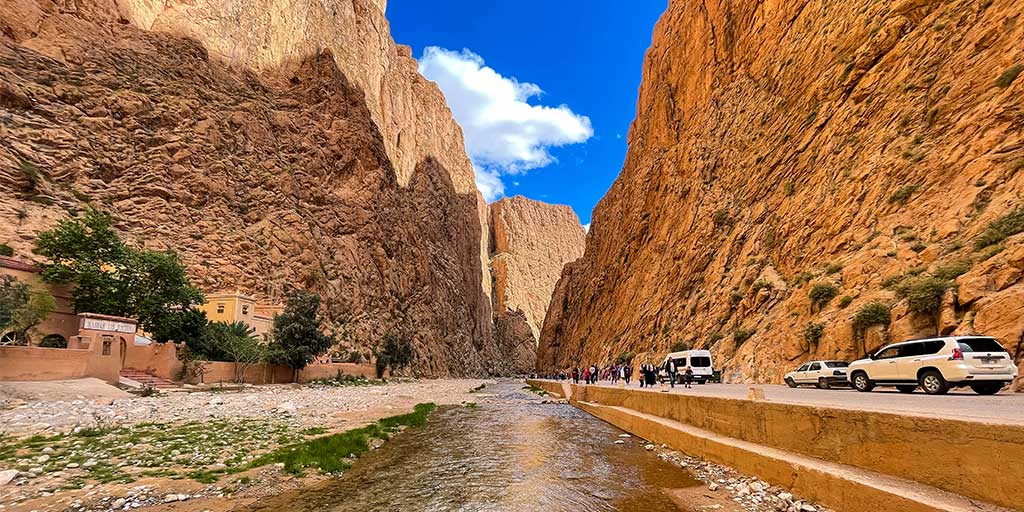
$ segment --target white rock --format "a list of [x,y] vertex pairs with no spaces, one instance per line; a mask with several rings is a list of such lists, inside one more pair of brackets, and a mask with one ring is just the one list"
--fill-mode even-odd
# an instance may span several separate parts
[[815,506],[808,504],[803,504],[800,509],[801,512],[817,512],[817,508]]
[[645,450],[650,451],[651,451],[657,448],[656,447],[654,444],[647,444],[644,446]]
[[165,496],[163,502],[168,503],[178,501],[178,496],[174,494],[169,494]]
[[712,491],[716,491],[719,489],[719,485],[716,483],[711,483],[708,487],[709,490]]
[[6,485],[10,483],[17,476],[19,472],[16,470],[5,470],[0,472],[0,486]]
[[621,434],[617,437],[622,438],[629,438],[632,436],[629,434],[623,433],[625,434]]
[[787,503],[788,503],[792,502],[793,498],[792,494],[787,492],[783,492],[778,495],[779,499]]
[[112,507],[115,508],[120,508],[124,506],[126,502],[126,500],[122,498],[119,498],[113,502]]
[[764,487],[761,483],[757,482],[752,482],[749,487],[752,492],[759,493],[764,491]]
[[40,456],[36,457],[36,462],[41,464],[44,463],[48,462],[50,460],[50,456],[45,454]]
[[623,444],[626,442],[623,440],[619,439],[614,441],[614,444]]

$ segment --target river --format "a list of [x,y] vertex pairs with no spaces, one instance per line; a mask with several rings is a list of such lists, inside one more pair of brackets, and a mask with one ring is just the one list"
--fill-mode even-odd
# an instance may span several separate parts
[[665,511],[680,510],[669,496],[670,491],[700,484],[688,472],[647,452],[638,438],[623,438],[624,444],[614,444],[623,432],[566,404],[543,404],[519,382],[504,381],[483,390],[479,406],[441,408],[433,414],[426,425],[402,432],[381,448],[365,455],[346,474],[309,488],[269,498],[250,510],[288,512],[311,511],[592,511],[635,510]]

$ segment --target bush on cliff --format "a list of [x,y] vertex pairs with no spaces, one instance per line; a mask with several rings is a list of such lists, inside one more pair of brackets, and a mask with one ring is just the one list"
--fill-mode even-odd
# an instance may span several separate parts
[[819,308],[821,308],[828,304],[838,293],[838,289],[830,283],[815,283],[809,292],[809,297],[814,305]]
[[974,245],[976,250],[999,244],[1011,236],[1024,232],[1024,207],[1019,207],[990,223],[987,227],[975,240]]
[[868,328],[877,325],[889,326],[891,321],[891,307],[887,304],[877,301],[873,301],[863,306],[856,314],[853,319],[852,324],[855,339],[862,340]]
[[923,315],[933,315],[939,312],[945,292],[953,286],[949,281],[936,277],[917,277],[904,280],[895,289],[898,297],[907,299],[910,312]]

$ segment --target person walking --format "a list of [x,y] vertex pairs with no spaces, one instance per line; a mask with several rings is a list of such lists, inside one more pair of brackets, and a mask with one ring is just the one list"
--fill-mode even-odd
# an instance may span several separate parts
[[626,364],[623,369],[623,376],[626,386],[629,386],[631,378],[633,371],[632,364]]
[[692,388],[693,375],[694,375],[692,368],[690,366],[686,366],[684,372],[685,388]]
[[667,358],[667,359],[664,365],[664,369],[668,375],[670,384],[673,389],[676,380],[677,374],[677,369],[674,362],[671,358]]
[[580,376],[578,367],[574,367],[572,370],[572,379],[574,384],[579,384],[579,378]]

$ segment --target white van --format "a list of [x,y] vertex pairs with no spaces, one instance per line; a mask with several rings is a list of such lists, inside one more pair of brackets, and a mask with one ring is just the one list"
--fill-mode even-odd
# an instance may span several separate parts
[[668,377],[664,370],[665,364],[669,359],[673,360],[677,369],[677,381],[682,382],[685,377],[685,368],[688,366],[692,369],[694,382],[704,384],[712,380],[713,376],[713,366],[711,354],[708,350],[688,350],[668,354],[659,368],[661,377],[666,381]]

